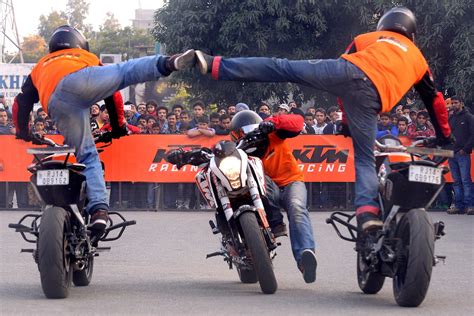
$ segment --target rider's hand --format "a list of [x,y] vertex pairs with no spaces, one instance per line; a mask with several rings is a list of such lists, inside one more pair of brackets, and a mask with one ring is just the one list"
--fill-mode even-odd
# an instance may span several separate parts
[[114,129],[112,129],[111,134],[112,138],[117,139],[123,136],[127,136],[130,134],[129,130],[127,126],[127,124],[124,124],[118,128]]
[[262,121],[261,123],[260,121],[259,127],[258,127],[261,132],[265,134],[268,134],[274,131],[275,129],[275,125],[273,122],[269,121]]
[[166,155],[165,160],[169,163],[175,165],[177,165],[178,169],[183,165],[183,159],[185,151],[181,148],[172,151]]
[[212,69],[213,59],[214,61],[214,56],[206,54],[199,50],[195,50],[196,60],[196,66],[203,75],[208,74],[206,73],[211,73]]
[[450,137],[437,137],[436,140],[436,145],[443,148],[447,149],[452,146],[455,142],[455,139],[453,135],[448,136]]

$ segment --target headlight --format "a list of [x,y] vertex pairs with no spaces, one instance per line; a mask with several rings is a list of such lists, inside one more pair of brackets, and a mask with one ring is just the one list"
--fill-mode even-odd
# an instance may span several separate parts
[[241,187],[240,174],[240,159],[234,156],[230,156],[223,159],[222,160],[219,165],[219,168],[229,181],[233,189],[237,189]]

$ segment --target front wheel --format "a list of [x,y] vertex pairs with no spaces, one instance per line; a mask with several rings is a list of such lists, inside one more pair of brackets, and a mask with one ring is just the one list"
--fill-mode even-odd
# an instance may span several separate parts
[[39,227],[38,250],[38,263],[43,291],[46,297],[51,298],[64,298],[68,296],[71,283],[72,269],[67,251],[68,245],[67,234],[69,225],[67,213],[63,208],[57,207],[51,207],[44,210],[41,218],[41,222]]
[[395,299],[398,305],[409,307],[415,307],[421,304],[427,293],[430,281],[432,271],[434,254],[434,231],[432,222],[426,211],[422,209],[412,209],[403,216],[398,224],[396,237],[401,240],[399,247],[396,273],[393,279],[393,287]]
[[361,290],[366,294],[375,294],[379,292],[383,286],[385,279],[383,275],[378,272],[370,271],[369,264],[360,252],[357,252],[357,272],[358,284]]
[[253,266],[259,281],[262,292],[266,294],[272,294],[276,292],[277,288],[277,284],[268,250],[260,227],[257,221],[255,214],[251,212],[245,212],[238,218],[243,232],[246,245],[252,257]]

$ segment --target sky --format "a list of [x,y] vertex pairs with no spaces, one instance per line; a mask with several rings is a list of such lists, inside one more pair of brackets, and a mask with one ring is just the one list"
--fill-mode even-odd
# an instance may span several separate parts
[[[139,8],[146,9],[157,9],[163,5],[163,0],[86,0],[89,4],[89,13],[85,23],[92,24],[95,30],[103,23],[107,12],[112,12],[122,26],[131,26],[131,21],[134,17],[135,9]],[[21,41],[25,36],[37,33],[37,28],[39,24],[39,18],[42,14],[47,16],[52,10],[65,11],[68,0],[13,0],[14,9],[19,36]]]

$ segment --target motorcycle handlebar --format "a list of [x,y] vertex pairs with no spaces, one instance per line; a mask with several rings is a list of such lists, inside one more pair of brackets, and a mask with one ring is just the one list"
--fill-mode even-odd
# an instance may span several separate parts
[[406,152],[411,154],[430,155],[447,158],[452,158],[454,155],[454,151],[450,150],[435,148],[436,142],[436,137],[431,137],[427,138],[414,141],[410,146],[381,144],[377,139],[374,144],[381,149],[388,152]]

